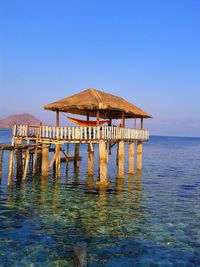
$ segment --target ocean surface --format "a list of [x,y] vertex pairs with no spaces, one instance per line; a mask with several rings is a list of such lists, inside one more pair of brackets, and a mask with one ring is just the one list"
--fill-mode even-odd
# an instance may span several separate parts
[[[125,179],[116,179],[116,150],[115,146],[109,159],[108,171],[110,184],[107,189],[97,187],[94,182],[98,180],[98,158],[96,152],[95,159],[95,174],[93,180],[87,176],[87,150],[84,145],[80,146],[82,159],[80,165],[79,172],[74,172],[73,162],[69,162],[69,169],[67,175],[65,162],[61,165],[61,179],[55,179],[51,171],[47,179],[38,176],[34,178],[28,173],[26,183],[15,179],[13,186],[8,191],[6,185],[7,181],[9,153],[6,152],[3,167],[3,175],[0,187],[0,266],[72,266],[73,246],[76,242],[83,241],[87,243],[87,252],[88,266],[122,267],[143,266],[200,266],[200,138],[157,137],[151,136],[149,142],[144,143],[143,150],[143,171],[132,176],[126,175]],[[11,131],[0,131],[0,143],[11,143]],[[73,147],[70,145],[70,154],[73,155]],[[127,170],[127,156],[125,169]]]

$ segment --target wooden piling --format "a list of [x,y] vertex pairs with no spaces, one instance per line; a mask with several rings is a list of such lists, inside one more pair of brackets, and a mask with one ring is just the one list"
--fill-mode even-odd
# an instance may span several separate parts
[[73,266],[76,267],[86,267],[87,265],[87,257],[86,250],[87,244],[84,242],[79,242],[74,245],[74,251],[73,264],[74,262]]
[[49,146],[45,144],[43,144],[42,147],[42,176],[48,176],[48,166],[49,150]]
[[137,170],[141,170],[142,168],[142,150],[143,152],[142,145],[142,141],[138,141],[137,144]]
[[17,178],[18,178],[22,177],[23,173],[23,163],[22,154],[22,150],[20,149],[19,148],[16,152],[16,156],[17,168],[17,172],[16,174]]
[[133,174],[134,172],[134,144],[135,144],[132,140],[129,144],[129,148],[128,161],[128,174]]
[[13,168],[14,156],[14,152],[13,148],[10,152],[10,157],[9,166],[8,177],[7,186],[10,186],[12,173],[13,172]]
[[66,146],[66,154],[68,157],[66,159],[66,174],[68,174],[69,160],[69,143],[67,143]]
[[119,141],[118,146],[118,153],[117,157],[118,155],[117,159],[118,163],[117,168],[117,177],[120,178],[124,178],[124,141]]
[[91,143],[89,144],[88,145],[88,176],[93,176],[94,174],[94,147]]
[[27,179],[26,178],[28,168],[30,156],[29,150],[27,147],[25,154],[25,163],[24,167],[23,180]]
[[3,162],[4,150],[1,150],[0,164],[0,183],[2,179],[2,168]]
[[102,140],[100,140],[99,143],[99,175],[100,181],[96,183],[99,184],[105,185],[109,184],[107,180],[107,169],[108,157],[108,153],[106,147],[106,143]]
[[60,144],[56,144],[55,147],[56,158],[55,169],[55,175],[57,178],[60,177],[60,161],[61,163],[60,156]]
[[[22,149],[17,149],[16,152],[16,159],[17,165],[16,163],[17,170],[16,174],[17,178],[21,178],[23,175],[23,160],[22,153]],[[21,138],[17,140],[16,139],[16,144],[22,144],[22,140]]]
[[79,168],[80,162],[80,144],[79,143],[75,143],[74,154],[74,166],[75,170],[77,168]]
[[37,164],[38,150],[38,136],[36,136],[36,144],[33,160],[33,173],[32,171],[33,178],[37,172]]
[[37,172],[41,173],[42,165],[42,151],[41,146],[38,150],[37,148],[37,152],[36,167],[36,172]]

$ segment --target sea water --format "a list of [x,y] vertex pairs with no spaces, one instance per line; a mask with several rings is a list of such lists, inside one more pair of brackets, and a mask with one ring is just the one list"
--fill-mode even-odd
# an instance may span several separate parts
[[[82,158],[79,171],[74,171],[73,161],[69,163],[68,173],[66,173],[66,164],[62,163],[60,179],[55,179],[51,170],[48,179],[37,176],[33,178],[28,173],[26,183],[16,179],[13,186],[8,191],[6,186],[8,170],[9,155],[6,151],[3,167],[3,176],[0,188],[0,266],[73,266],[73,245],[77,242],[83,241],[87,243],[87,256],[88,266],[104,266],[108,267],[135,266],[200,266],[200,139],[195,138],[161,137],[150,137],[150,141],[145,143],[143,147],[143,171],[132,176],[126,175],[125,179],[116,179],[116,146],[113,147],[112,155],[109,156],[108,173],[110,184],[108,188],[99,188],[94,184],[98,179],[98,153],[95,152],[95,174],[93,179],[87,177],[87,146],[81,145],[81,154]],[[11,131],[0,131],[0,143],[11,142]],[[70,154],[73,155],[73,147],[70,145]],[[124,167],[127,171],[127,162]],[[97,152],[98,147],[94,146]]]

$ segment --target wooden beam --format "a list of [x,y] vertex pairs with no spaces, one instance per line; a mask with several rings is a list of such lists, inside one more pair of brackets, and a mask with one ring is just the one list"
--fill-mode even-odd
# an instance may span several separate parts
[[143,129],[143,118],[141,118],[141,129]]
[[99,116],[100,118],[99,110],[97,110],[96,114],[97,126],[99,126]]
[[87,111],[87,121],[89,121],[89,111]]
[[136,129],[136,116],[134,119],[134,129]]
[[125,126],[125,114],[126,113],[122,112],[122,120],[121,127],[124,128]]
[[59,127],[59,112],[60,111],[56,110],[56,127]]

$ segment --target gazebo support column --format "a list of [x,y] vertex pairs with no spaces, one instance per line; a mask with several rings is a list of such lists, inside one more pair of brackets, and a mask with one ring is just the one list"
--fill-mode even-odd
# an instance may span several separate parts
[[74,167],[75,169],[79,168],[80,162],[80,150],[79,152],[80,144],[79,143],[75,143],[74,154]]
[[108,157],[108,153],[106,147],[106,143],[102,140],[100,140],[99,143],[99,175],[100,181],[96,183],[100,185],[107,185],[109,184],[107,180],[107,169]]
[[88,144],[88,176],[93,176],[94,174],[94,146],[92,144]]
[[129,144],[129,148],[128,163],[128,172],[129,174],[133,174],[134,172],[134,144],[135,144],[132,140]]
[[117,168],[117,177],[120,178],[124,178],[124,141],[119,141],[118,145],[118,149],[117,160],[118,161]]
[[143,153],[142,145],[142,141],[138,141],[137,144],[137,170],[141,170],[142,168],[142,151]]
[[48,176],[48,166],[49,150],[49,146],[48,146],[44,144],[42,146],[42,176]]

